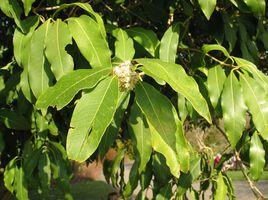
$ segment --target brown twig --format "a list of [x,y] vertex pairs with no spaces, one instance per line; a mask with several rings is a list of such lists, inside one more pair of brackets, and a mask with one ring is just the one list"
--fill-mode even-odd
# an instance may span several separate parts
[[238,152],[236,150],[236,159],[240,167],[242,172],[248,183],[253,193],[258,200],[264,200],[264,196],[260,190],[258,189],[254,183],[249,177],[245,171],[245,166],[244,166],[242,161],[240,157]]

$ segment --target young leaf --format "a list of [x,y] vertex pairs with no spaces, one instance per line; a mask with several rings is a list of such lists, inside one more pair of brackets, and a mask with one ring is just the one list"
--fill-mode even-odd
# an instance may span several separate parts
[[216,193],[215,194],[214,199],[217,200],[221,200],[226,199],[227,193],[227,185],[226,187],[221,171],[218,175],[218,177],[216,181],[217,185]]
[[18,168],[16,168],[15,172],[14,189],[16,197],[19,200],[28,200],[28,187],[25,176],[24,172],[22,167]]
[[126,32],[120,28],[116,28],[118,29],[113,30],[113,35],[116,39],[115,46],[115,56],[123,61],[131,61],[134,56],[135,52],[134,45],[133,47],[133,42],[132,38],[130,38]]
[[38,176],[40,180],[41,187],[43,195],[46,197],[48,197],[50,189],[51,181],[51,170],[50,161],[49,157],[47,153],[42,153],[44,154],[41,154],[38,165]]
[[254,124],[259,132],[261,133],[263,138],[268,141],[268,103],[267,98],[268,100],[268,94],[266,90],[257,81],[250,77],[245,75],[240,75],[240,80],[243,90],[244,97],[246,104],[250,111],[251,112]]
[[235,148],[236,145],[242,135],[243,131],[245,127],[246,121],[245,116],[246,118],[246,112],[247,108],[245,104],[243,95],[241,87],[238,80],[233,72],[231,72],[228,77],[224,85],[224,88],[222,93],[221,102],[222,107],[223,111],[224,127],[226,131],[226,134],[233,148]]
[[175,115],[176,111],[169,100],[150,85],[145,83],[139,83],[136,87],[136,101],[138,105],[146,117],[150,128],[152,143],[153,148],[165,156],[167,164],[170,168],[171,172],[175,177],[179,177],[180,166],[177,159],[176,148],[176,138],[175,134],[177,130]]
[[209,20],[216,6],[216,2],[217,4],[216,0],[198,0],[200,6],[204,14],[208,20]]
[[160,49],[160,58],[162,61],[171,62],[175,63],[177,52],[177,48],[179,44],[179,38],[180,28],[179,23],[175,23],[177,24],[174,24],[168,28],[161,40]]
[[255,132],[251,137],[249,154],[250,160],[250,172],[251,176],[255,181],[259,179],[263,171],[265,164],[265,151],[262,143],[257,132]]
[[244,1],[251,10],[253,12],[259,15],[265,15],[266,1],[264,0],[244,0]]
[[6,165],[4,173],[4,184],[7,189],[8,189],[12,194],[14,189],[13,185],[15,177],[15,171],[17,167],[16,163],[17,157],[15,157],[11,160],[10,160],[8,164]]
[[35,97],[39,97],[51,84],[52,79],[53,81],[53,76],[49,68],[49,65],[45,57],[44,52],[45,46],[45,42],[50,24],[50,19],[43,24],[34,32],[32,37],[30,41],[30,52],[28,52],[29,56],[28,63],[28,68],[29,80],[32,91]]
[[225,75],[224,71],[220,65],[216,65],[218,66],[213,67],[208,70],[208,75],[207,79],[209,96],[212,104],[215,109],[217,105],[222,92],[223,86],[226,79],[226,75]]
[[50,26],[46,40],[46,48],[45,53],[48,60],[51,64],[51,69],[56,79],[58,80],[64,75],[69,72],[73,70],[74,65],[72,57],[67,53],[65,49],[68,44],[72,44],[72,37],[70,34],[67,24],[63,22],[59,19],[58,18],[56,22],[55,22]]
[[107,67],[111,67],[111,57],[110,59],[111,54],[106,40],[103,36],[99,27],[97,23],[91,18],[85,15],[83,15],[78,18],[69,18],[68,21],[68,26],[73,37],[78,47],[82,54],[87,60],[91,65],[93,67],[100,67],[102,68]]
[[32,5],[36,0],[23,0],[24,6],[25,14],[27,17],[31,9]]
[[177,123],[176,140],[176,146],[178,157],[179,162],[181,167],[181,171],[185,173],[186,173],[189,171],[190,165],[190,153],[188,144],[184,135],[183,126],[182,122],[178,120],[177,119]]
[[211,123],[211,118],[207,103],[206,101],[199,91],[198,86],[194,79],[186,74],[183,68],[179,65],[172,63],[164,62],[158,59],[136,59],[137,62],[144,66],[140,69],[148,75],[165,81],[177,92],[183,95],[193,106],[198,113],[202,116],[209,122]]
[[78,102],[73,113],[70,126],[69,132],[67,138],[66,146],[67,152],[69,158],[77,161],[82,162],[92,155],[97,148],[106,129],[111,122],[114,116],[116,109],[118,101],[119,94],[119,90],[118,81],[116,77],[109,77],[99,83],[95,89],[89,93],[85,93],[82,97]]
[[30,129],[30,125],[28,121],[21,115],[13,111],[6,109],[0,109],[0,122],[4,123],[7,128],[18,130],[28,130]]
[[186,100],[184,96],[180,94],[178,94],[178,102],[177,102],[179,114],[181,121],[184,122],[188,114],[188,111],[186,105]]
[[130,118],[129,125],[129,130],[133,138],[134,148],[136,148],[138,155],[139,155],[137,159],[139,159],[139,165],[138,169],[140,173],[145,170],[147,162],[150,160],[152,149],[151,139],[151,135],[148,124],[144,115],[140,109],[135,103],[134,105],[132,105]]
[[110,68],[105,68],[103,69],[81,69],[73,71],[65,75],[52,87],[51,87],[44,92],[38,99],[36,103],[36,107],[40,109],[47,109],[48,106],[56,106],[58,110],[62,108],[69,103],[76,94],[78,92],[83,89],[88,89],[92,88],[101,80],[106,77],[107,77],[111,70]]
[[155,56],[155,52],[158,45],[159,45],[159,41],[156,34],[153,31],[144,29],[140,27],[135,27],[127,30],[127,32],[134,40],[135,41],[139,44],[147,51],[153,56]]

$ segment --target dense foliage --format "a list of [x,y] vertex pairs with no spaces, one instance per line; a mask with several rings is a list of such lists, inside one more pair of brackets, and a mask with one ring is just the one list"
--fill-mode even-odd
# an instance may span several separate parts
[[[268,78],[265,74],[267,70],[268,25],[265,0],[114,0],[110,1],[96,0],[87,1],[47,0],[1,0],[0,44],[0,144],[3,191],[2,195],[8,191],[18,199],[27,200],[34,191],[42,198],[46,199],[50,194],[52,187],[61,191],[64,198],[72,199],[69,182],[72,178],[71,161],[90,162],[97,159],[102,159],[110,148],[116,149],[117,155],[113,161],[104,161],[104,173],[106,178],[118,191],[122,198],[129,199],[136,187],[140,188],[136,199],[146,199],[147,190],[152,189],[154,199],[204,199],[204,192],[209,189],[215,199],[235,198],[231,179],[225,173],[236,165],[244,174],[257,198],[265,198],[252,182],[259,179],[268,160]],[[208,127],[213,123],[224,135],[230,144],[220,152],[214,152],[200,140],[197,141],[199,148],[195,148],[186,138],[184,132],[186,122],[195,126]],[[126,156],[133,158],[134,162],[127,183],[124,179],[124,160]],[[193,188],[194,181],[200,183],[200,189]],[[222,119],[224,123],[224,131],[219,124]]]

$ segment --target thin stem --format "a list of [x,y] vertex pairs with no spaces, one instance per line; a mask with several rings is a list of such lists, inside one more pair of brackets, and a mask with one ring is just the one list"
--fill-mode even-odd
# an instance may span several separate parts
[[35,10],[36,12],[43,11],[47,11],[56,10],[60,8],[60,6],[52,6],[50,7],[36,8]]
[[240,167],[242,172],[248,183],[253,193],[258,200],[264,200],[264,196],[260,190],[256,187],[254,183],[249,177],[245,171],[245,166],[244,166],[242,161],[240,157],[238,152],[236,152],[236,159]]

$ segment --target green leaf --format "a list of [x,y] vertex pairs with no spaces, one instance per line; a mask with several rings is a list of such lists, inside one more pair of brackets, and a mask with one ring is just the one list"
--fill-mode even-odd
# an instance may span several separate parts
[[268,141],[268,103],[267,98],[268,100],[268,95],[267,90],[264,89],[262,85],[260,85],[257,81],[250,77],[245,75],[241,75],[240,77],[240,81],[242,86],[244,97],[246,104],[250,111],[251,112],[254,124],[259,132],[260,132],[263,138]]
[[259,15],[265,15],[266,1],[264,0],[244,0],[244,1],[251,10],[253,12]]
[[59,19],[58,18],[56,22],[55,22],[50,26],[46,40],[46,48],[45,53],[48,60],[51,64],[51,69],[56,79],[58,80],[64,75],[69,72],[73,70],[74,65],[72,57],[67,53],[65,49],[67,45],[72,44],[72,37],[70,34],[67,24],[63,22]]
[[184,96],[180,94],[178,94],[178,103],[177,101],[179,115],[182,122],[184,122],[188,114],[188,111],[186,105],[186,100]]
[[37,108],[43,109],[47,109],[49,105],[50,106],[56,106],[58,110],[62,108],[70,102],[76,94],[78,92],[83,89],[89,89],[94,87],[99,81],[108,76],[112,69],[108,68],[104,68],[106,69],[81,69],[73,71],[65,75],[52,87],[51,87],[44,92],[38,99],[36,104]]
[[21,115],[13,111],[6,109],[0,109],[0,122],[4,123],[7,128],[18,130],[28,130],[30,129],[30,125],[28,121]]
[[171,172],[175,177],[179,177],[180,166],[177,159],[176,148],[176,138],[175,134],[177,130],[175,115],[176,117],[176,111],[169,100],[163,95],[158,92],[158,91],[148,84],[144,83],[139,83],[136,87],[136,101],[138,105],[146,117],[150,128],[152,143],[153,148],[165,156],[167,164],[170,168]]
[[32,4],[37,0],[22,0],[24,4],[25,15],[28,16],[28,15],[31,10]]
[[181,66],[174,63],[170,63],[161,61],[157,59],[136,59],[137,62],[143,65],[142,70],[148,75],[154,78],[161,79],[165,81],[177,92],[183,95],[193,106],[198,113],[202,116],[209,122],[211,123],[211,118],[208,107],[206,101],[199,91],[198,86],[194,79],[186,74],[184,70]]
[[51,84],[53,77],[49,68],[49,65],[45,57],[44,53],[45,45],[45,41],[47,36],[50,23],[50,20],[48,20],[43,24],[34,32],[30,41],[30,46],[28,64],[28,70],[29,82],[34,96],[38,98]]
[[14,189],[16,197],[19,200],[25,200],[29,199],[28,196],[28,188],[24,172],[22,167],[18,168],[16,168],[15,172]]
[[177,50],[179,42],[179,38],[180,28],[179,23],[176,23],[169,27],[162,37],[160,47],[160,59],[163,61],[176,63],[175,62],[177,54]]
[[216,181],[217,185],[216,193],[215,194],[214,199],[217,200],[221,200],[226,199],[227,193],[227,185],[226,187],[221,171],[218,175],[218,177]]
[[250,172],[251,176],[255,181],[258,180],[263,172],[265,164],[265,151],[262,143],[257,132],[255,132],[251,137],[249,154],[250,160]]
[[68,26],[73,37],[78,47],[82,54],[87,60],[91,65],[93,67],[100,67],[102,68],[107,67],[111,67],[111,57],[110,59],[111,54],[106,40],[103,36],[99,27],[97,23],[91,18],[85,15],[83,15],[78,18],[69,18],[68,21]]
[[15,59],[19,66],[22,66],[22,55],[25,47],[24,43],[25,37],[26,36],[17,29],[16,28],[14,34],[13,39],[14,55]]
[[125,31],[120,28],[118,28],[112,31],[113,35],[116,39],[115,46],[115,56],[123,61],[131,61],[134,56],[135,52],[135,51],[132,38],[131,39]]
[[13,193],[14,187],[13,189],[13,184],[15,177],[15,170],[17,167],[16,163],[17,157],[14,157],[13,159],[9,161],[9,162],[6,166],[4,172],[4,184],[7,189],[12,193]]
[[38,165],[38,178],[39,176],[42,192],[43,193],[45,197],[49,197],[48,196],[50,192],[51,178],[51,172],[50,161],[49,157],[47,153],[42,153],[44,154],[41,154]]
[[209,96],[212,104],[215,109],[217,105],[220,98],[225,80],[226,80],[226,76],[224,71],[220,65],[216,65],[218,66],[213,67],[208,70],[208,75],[207,80]]
[[222,16],[224,24],[224,34],[225,38],[229,45],[229,49],[228,47],[229,52],[233,52],[232,51],[234,48],[237,41],[237,28],[228,15],[223,13]]
[[137,188],[139,179],[139,161],[135,161],[133,165],[132,166],[131,171],[130,169],[129,179],[125,187],[123,192],[123,196],[127,199],[129,199],[129,198],[133,193],[136,188]]
[[188,170],[189,172],[190,164],[190,153],[188,144],[186,139],[184,135],[183,126],[182,122],[178,120],[177,119],[177,123],[176,140],[176,146],[178,157],[179,162],[181,167],[181,171],[185,173],[187,173]]
[[7,16],[11,18],[12,18],[12,13],[10,12],[11,6],[9,2],[9,0],[1,0],[0,3],[0,8],[3,13]]
[[70,126],[69,132],[67,138],[67,142],[66,146],[67,152],[69,158],[77,161],[82,162],[92,155],[97,148],[107,127],[108,127],[112,120],[114,116],[117,106],[119,95],[119,89],[118,82],[117,78],[113,77],[109,77],[99,83],[93,91],[84,94],[77,104],[73,113]]
[[170,184],[168,184],[166,185],[160,189],[160,191],[158,195],[157,193],[156,200],[170,200],[172,197],[172,193],[173,195],[172,190],[172,185]]
[[198,0],[200,6],[204,14],[208,20],[209,20],[216,6],[217,1],[215,0]]
[[138,169],[140,173],[145,170],[147,162],[150,160],[152,149],[151,139],[151,135],[148,124],[144,115],[137,105],[133,104],[131,109],[131,113],[129,121],[129,130],[133,139],[134,148],[135,148],[138,154],[137,159],[139,159],[139,165]]
[[226,57],[231,59],[232,58],[228,52],[223,46],[216,44],[205,44],[202,46],[202,50],[204,54],[206,54],[210,52],[211,51],[221,51]]
[[136,42],[140,45],[148,52],[153,56],[155,56],[157,46],[159,45],[159,41],[156,34],[153,31],[144,29],[144,28],[139,27],[135,27],[127,30],[127,32],[134,40]]
[[111,172],[111,178],[113,186],[118,186],[117,181],[118,183],[118,178],[117,173],[118,175],[118,170],[120,169],[120,165],[123,160],[124,160],[125,154],[125,150],[123,149],[119,149],[117,153],[117,155],[114,160],[112,165]]
[[238,80],[233,72],[231,72],[228,77],[224,85],[224,88],[222,94],[221,100],[221,104],[223,112],[224,126],[226,133],[227,136],[233,148],[234,148],[241,137],[246,123],[246,112],[247,108],[245,104],[243,95],[241,87]]

